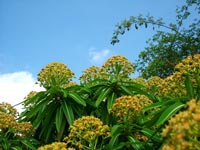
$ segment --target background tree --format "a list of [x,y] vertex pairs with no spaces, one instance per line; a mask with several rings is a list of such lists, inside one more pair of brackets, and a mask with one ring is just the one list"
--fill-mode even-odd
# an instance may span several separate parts
[[189,16],[193,13],[197,13],[198,17],[200,14],[200,0],[186,0],[186,4],[181,7],[177,7],[176,12],[176,22],[171,24],[167,25],[162,21],[162,17],[156,20],[153,16],[149,16],[144,17],[140,15],[136,17],[131,16],[129,20],[125,20],[120,24],[117,25],[117,28],[113,35],[111,43],[113,45],[119,42],[118,36],[124,34],[125,32],[130,30],[132,26],[135,26],[135,29],[137,29],[141,26],[145,26],[146,28],[151,24],[154,30],[156,27],[163,27],[171,30],[162,31],[158,30],[154,36],[147,41],[148,46],[139,54],[139,58],[136,61],[136,68],[139,73],[141,73],[142,77],[147,79],[153,76],[158,76],[164,78],[172,74],[174,70],[175,65],[188,56],[200,53],[200,20],[196,17],[191,24],[190,23],[186,29],[184,25],[184,21],[188,21],[190,19]]

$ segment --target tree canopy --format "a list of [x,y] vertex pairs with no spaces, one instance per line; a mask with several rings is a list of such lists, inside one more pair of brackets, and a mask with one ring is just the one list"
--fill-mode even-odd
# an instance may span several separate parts
[[119,35],[123,35],[125,32],[130,30],[133,26],[137,29],[142,26],[149,27],[150,25],[154,29],[158,27],[166,28],[170,30],[157,30],[153,37],[147,41],[148,47],[141,51],[136,62],[136,69],[143,77],[147,79],[153,76],[158,76],[164,78],[172,74],[174,70],[175,65],[188,56],[200,53],[200,21],[198,18],[194,18],[191,23],[186,27],[184,23],[190,19],[191,14],[195,13],[198,17],[200,15],[200,0],[186,0],[186,4],[181,7],[177,7],[176,12],[176,22],[168,24],[164,23],[162,18],[156,19],[152,16],[149,15],[145,17],[142,15],[136,16],[138,17],[131,16],[129,20],[125,20],[120,24],[117,25],[112,38],[111,44],[115,44],[120,42]]

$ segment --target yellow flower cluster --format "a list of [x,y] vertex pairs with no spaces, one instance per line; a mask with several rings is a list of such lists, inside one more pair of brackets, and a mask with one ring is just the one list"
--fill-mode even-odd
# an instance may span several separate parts
[[40,86],[42,86],[46,88],[48,88],[56,84],[57,85],[63,85],[69,83],[72,79],[74,77],[74,73],[64,64],[59,62],[53,62],[51,63],[46,65],[46,67],[42,68],[42,69],[39,73],[37,78],[40,84]]
[[146,84],[146,82],[144,78],[140,77],[135,77],[137,78],[133,78],[130,80],[134,82],[145,86]]
[[113,56],[106,61],[103,65],[102,68],[104,72],[115,75],[123,76],[127,76],[134,72],[134,66],[126,57],[119,55],[115,55],[117,56]]
[[138,140],[143,141],[144,141],[144,142],[148,140],[147,136],[140,134],[142,133],[136,132],[134,134],[134,138],[135,136]]
[[199,101],[192,99],[187,103],[188,109],[179,113],[169,120],[169,124],[163,129],[162,135],[165,139],[166,137],[167,143],[163,146],[162,150],[189,150],[200,149],[200,143],[198,138],[200,137],[200,101]]
[[31,98],[37,94],[37,92],[36,91],[32,91],[30,92],[29,92],[27,96],[24,98],[25,100]]
[[176,97],[185,96],[186,94],[185,82],[185,78],[182,73],[178,72],[175,72],[175,73],[171,75],[164,79],[163,78],[163,82],[162,82],[160,87],[159,85],[160,90],[158,95],[167,96],[171,96]]
[[69,88],[69,87],[79,85],[75,82],[69,82],[69,83],[62,85],[63,90],[64,89]]
[[132,121],[136,119],[137,115],[138,115],[143,112],[141,111],[144,106],[148,106],[148,105],[152,104],[152,101],[147,97],[143,95],[137,94],[138,95],[130,96],[122,96],[116,99],[116,101],[112,108],[108,111],[112,114],[117,117],[119,117],[119,122],[123,122],[124,118],[126,118],[130,121]]
[[193,87],[197,87],[197,79],[199,83],[200,81],[200,54],[196,54],[193,56],[189,56],[181,62],[180,63],[176,65],[175,70],[177,70],[173,74],[169,76],[164,79],[162,79],[158,77],[151,77],[147,82],[147,89],[145,90],[149,91],[152,86],[154,86],[157,88],[157,92],[155,94],[159,96],[171,96],[175,97],[186,96],[185,80],[185,76],[186,74],[189,75],[193,85]]
[[34,131],[32,124],[29,122],[17,122],[16,127],[15,125],[16,134],[22,137],[26,137],[28,135],[32,134]]
[[[4,103],[0,103],[0,132],[2,132],[1,134],[5,134],[3,132],[7,130],[10,129],[8,130],[14,133],[14,136],[27,137],[25,136],[31,135],[34,131],[32,126],[31,123],[27,122],[17,122],[16,117],[17,112],[10,104]],[[1,109],[3,105],[4,107],[5,105],[5,109]],[[8,111],[5,111],[6,110]]]
[[197,71],[200,71],[200,54],[196,54],[192,56],[189,56],[180,63],[175,66],[175,69],[178,71],[184,73],[182,74],[187,73],[197,73]]
[[97,78],[101,78],[101,68],[96,66],[91,66],[93,67],[90,67],[83,71],[83,74],[79,79],[81,83],[87,83]]
[[27,96],[24,97],[25,102],[24,100],[23,105],[26,107],[32,107],[34,104],[33,103],[29,104],[28,105],[27,100],[31,98],[37,94],[37,92],[36,91],[32,91],[30,92],[29,92]]
[[11,128],[16,127],[17,123],[14,116],[10,114],[8,114],[4,112],[0,112],[0,130],[5,129],[9,129],[7,128],[13,129]]
[[67,144],[63,142],[54,142],[50,144],[48,144],[44,146],[39,147],[38,150],[76,150],[73,148],[66,148]]
[[93,116],[83,116],[83,117],[76,120],[75,120],[73,125],[69,127],[70,132],[68,136],[63,140],[67,142],[67,145],[74,146],[78,148],[79,149],[83,149],[86,145],[86,147],[90,147],[90,146],[95,144],[100,136],[103,139],[111,136],[111,133],[109,128],[107,125],[103,125],[102,121],[99,119]]
[[150,92],[154,92],[154,95],[160,96],[160,92],[159,89],[160,89],[163,82],[163,79],[157,76],[152,76],[146,83],[146,91]]
[[15,117],[19,114],[18,113],[16,109],[12,106],[11,105],[11,104],[5,102],[1,102],[3,103],[0,103],[0,112],[5,112],[3,113],[9,114]]

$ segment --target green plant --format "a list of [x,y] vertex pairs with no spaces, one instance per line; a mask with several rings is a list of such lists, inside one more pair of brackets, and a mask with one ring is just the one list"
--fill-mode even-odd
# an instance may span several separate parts
[[27,99],[25,99],[24,104],[26,105],[25,110],[21,115],[22,120],[31,121],[33,126],[36,130],[35,138],[45,143],[51,142],[55,140],[60,141],[66,133],[68,127],[73,124],[75,118],[80,117],[82,114],[86,105],[86,103],[82,95],[83,91],[80,86],[71,81],[73,76],[74,76],[73,72],[62,63],[53,62],[55,63],[48,64],[45,68],[44,67],[38,75],[38,80],[39,84],[45,88],[45,91],[42,91]]
[[173,117],[169,120],[169,124],[163,129],[162,135],[165,140],[164,145],[162,148],[164,150],[169,150],[167,149],[176,150],[185,150],[200,149],[200,144],[199,140],[200,134],[199,136],[200,130],[200,115],[199,117],[200,109],[200,102],[199,100],[191,99],[187,104],[187,109],[183,111],[180,112]]
[[124,96],[117,98],[115,103],[110,111],[111,114],[115,117],[116,121],[114,125],[113,125],[111,129],[112,137],[110,141],[107,146],[108,149],[134,149],[138,150],[145,149],[156,149],[161,141],[156,131],[152,128],[146,128],[144,125],[146,113],[141,109],[144,107],[149,105],[153,102],[147,98],[149,97],[142,95],[137,94],[139,95],[129,96]]
[[91,90],[91,95],[88,95],[87,104],[92,107],[90,107],[91,112],[99,117],[104,121],[102,122],[109,123],[110,119],[109,118],[109,114],[108,112],[115,102],[116,98],[121,96],[124,95],[133,95],[139,93],[148,95],[148,93],[141,89],[144,87],[142,85],[132,81],[132,79],[128,76],[134,71],[134,67],[132,63],[125,57],[120,55],[117,55],[110,58],[103,64],[101,68],[93,66],[85,70],[83,75],[80,78],[80,80],[83,85]]
[[19,122],[17,119],[18,115],[16,109],[13,108],[10,104],[2,102],[1,104],[0,102],[0,144],[0,149],[7,150],[13,149],[14,150],[20,150],[29,149],[36,150],[36,146],[37,146],[39,142],[34,139],[33,136],[34,130],[30,122]]
[[200,55],[198,54],[193,55],[195,56],[189,56],[181,62],[180,63],[176,65],[176,72],[162,81],[158,89],[159,97],[157,98],[159,101],[151,105],[144,108],[145,111],[153,109],[157,109],[157,111],[153,111],[148,117],[152,117],[151,118],[146,125],[152,125],[161,126],[167,122],[171,117],[181,110],[183,110],[186,103],[191,99],[199,99],[199,95],[200,91],[199,86],[200,86],[199,77],[199,71],[200,65],[199,61]]
[[84,116],[74,121],[74,124],[69,128],[70,132],[69,134],[64,140],[69,146],[74,147],[80,150],[91,150],[102,149],[104,148],[105,140],[107,140],[111,135],[109,127],[107,125],[103,125],[103,122],[99,119],[93,116]]

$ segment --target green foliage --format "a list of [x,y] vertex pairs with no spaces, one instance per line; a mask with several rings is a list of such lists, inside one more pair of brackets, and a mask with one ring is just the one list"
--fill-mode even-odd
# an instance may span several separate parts
[[[199,115],[200,109],[199,105],[200,81],[199,75],[200,71],[200,54],[196,54],[188,57],[175,66],[175,72],[171,75],[163,79],[157,77],[153,77],[148,80],[144,80],[143,78],[133,79],[130,76],[134,69],[132,64],[124,57],[119,55],[109,58],[101,68],[94,67],[88,68],[80,79],[81,83],[80,85],[70,81],[70,79],[65,79],[54,71],[51,78],[51,70],[48,74],[48,78],[44,78],[45,74],[40,79],[45,86],[45,90],[40,92],[30,92],[23,102],[25,109],[16,120],[17,114],[16,110],[9,105],[0,104],[0,140],[1,144],[0,149],[36,149],[40,146],[40,149],[56,148],[73,150],[74,149],[96,149],[105,150],[110,149],[115,150],[128,149],[133,150],[153,149],[151,150],[163,149],[169,146],[176,146],[172,139],[186,141],[183,145],[190,147],[194,146],[198,147],[199,137],[199,123],[200,119]],[[30,133],[25,130],[26,125],[34,126],[35,133]],[[183,127],[179,129],[175,123],[180,124],[184,123]],[[55,69],[60,72],[59,65],[64,66],[61,62]],[[189,139],[185,138],[187,134],[192,135]],[[50,79],[51,82],[47,82],[43,79]],[[66,73],[72,72],[68,68]],[[195,126],[195,131],[190,127]],[[26,135],[25,139],[22,135]],[[192,117],[193,119],[187,122]],[[172,137],[177,134],[178,136]]]
[[[64,131],[66,131],[66,127],[73,124],[75,118],[76,118],[81,114],[83,113],[83,107],[87,105],[86,104],[84,100],[81,96],[81,92],[79,92],[80,87],[78,86],[72,86],[74,87],[69,87],[65,89],[57,89],[51,88],[46,91],[44,91],[40,92],[33,97],[25,101],[27,104],[32,103],[36,103],[34,107],[33,108],[29,110],[25,110],[22,115],[23,120],[32,121],[33,125],[37,130],[37,132],[40,132],[39,137],[40,140],[45,140],[45,142],[49,141],[49,139],[52,139],[51,135],[57,136],[56,140],[60,141],[64,134]],[[57,132],[57,135],[54,134]]]
[[13,108],[10,104],[6,103],[2,102],[4,103],[0,103],[0,144],[0,149],[7,150],[13,149],[14,150],[20,150],[29,149],[36,150],[36,148],[35,148],[39,143],[38,141],[33,138],[33,135],[34,131],[31,124],[28,122],[21,122],[16,118],[18,117],[16,109]]
[[[68,79],[64,79],[59,73],[59,71],[65,72],[64,70],[60,70],[59,66],[55,66],[56,70],[51,74],[52,69],[48,75],[48,78],[42,77],[43,71],[49,68],[43,68],[39,75],[40,79],[47,79],[51,81],[57,81],[55,82],[49,82],[48,86],[46,86],[47,81],[42,80],[43,85],[45,85],[46,90],[38,93],[31,97],[26,99],[24,102],[27,106],[32,106],[30,107],[26,107],[25,111],[21,115],[22,120],[30,121],[36,129],[36,135],[37,139],[46,143],[56,140],[60,141],[66,133],[68,126],[73,124],[75,118],[79,117],[83,113],[83,109],[86,105],[85,99],[84,99],[82,94],[84,90],[81,90],[81,86],[75,84]],[[68,73],[71,71],[67,68],[66,73]],[[58,71],[58,75],[57,76],[56,71]],[[48,67],[52,65],[50,64]],[[61,67],[63,68],[63,64]]]

